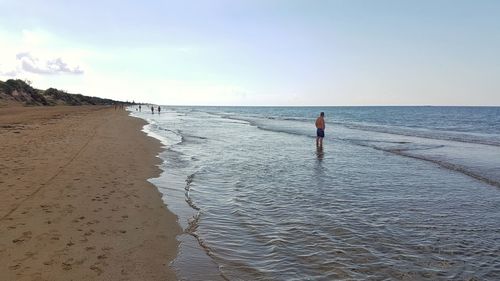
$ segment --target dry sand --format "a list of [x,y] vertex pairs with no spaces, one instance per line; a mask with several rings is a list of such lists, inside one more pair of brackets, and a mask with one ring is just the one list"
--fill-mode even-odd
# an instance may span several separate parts
[[0,108],[0,280],[175,280],[175,274],[169,266],[177,251],[176,236],[180,230],[175,216],[166,209],[156,188],[145,179],[158,175],[159,169],[155,166],[160,160],[154,156],[160,151],[160,143],[141,132],[143,121],[128,116],[125,111],[110,108],[90,107],[18,107]]

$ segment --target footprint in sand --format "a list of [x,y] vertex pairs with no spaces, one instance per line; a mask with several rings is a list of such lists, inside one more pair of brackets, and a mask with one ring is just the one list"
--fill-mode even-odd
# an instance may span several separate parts
[[103,273],[103,271],[99,266],[98,268],[97,264],[93,264],[95,265],[90,266],[90,269],[97,273],[97,275],[99,275]]
[[33,258],[36,254],[36,253],[28,251],[29,252],[25,252],[24,254],[25,258],[21,258],[17,260],[14,261],[25,261],[25,260]]
[[73,205],[69,204],[68,203],[65,207],[64,211],[67,213],[73,213],[73,212],[75,208]]
[[42,205],[44,204],[40,205],[40,206],[45,213],[52,213],[52,212],[51,209],[50,211],[51,207],[50,205]]
[[21,265],[20,264],[16,264],[16,265],[9,266],[9,269],[12,270],[17,270]]
[[61,264],[62,269],[65,270],[70,270],[72,269],[73,261],[75,259],[71,258],[67,260]]
[[22,243],[22,242],[30,240],[32,237],[32,232],[30,231],[26,231],[28,232],[23,232],[23,234],[22,236],[18,238],[13,240],[12,242],[16,244]]
[[53,234],[51,238],[49,239],[54,240],[60,240],[60,236],[62,235],[57,234]]

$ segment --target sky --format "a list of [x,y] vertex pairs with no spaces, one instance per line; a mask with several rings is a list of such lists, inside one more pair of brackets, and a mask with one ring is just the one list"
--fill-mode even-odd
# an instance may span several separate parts
[[53,87],[73,93],[117,99],[171,105],[288,105],[292,106],[397,105],[500,105],[500,1],[492,0],[368,0],[294,1],[266,0],[133,1],[0,0],[0,80],[15,79],[29,80],[34,87],[42,89]]

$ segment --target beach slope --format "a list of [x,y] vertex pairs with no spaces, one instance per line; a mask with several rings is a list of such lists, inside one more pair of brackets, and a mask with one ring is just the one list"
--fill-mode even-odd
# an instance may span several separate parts
[[131,117],[124,111],[106,107],[94,106],[72,107],[59,106],[55,107],[18,107],[0,108],[0,280],[175,280],[175,274],[168,264],[176,255],[177,245],[176,236],[180,229],[173,214],[166,209],[157,189],[145,179],[159,175],[159,159],[155,157],[160,149],[160,143],[140,131],[144,121]]

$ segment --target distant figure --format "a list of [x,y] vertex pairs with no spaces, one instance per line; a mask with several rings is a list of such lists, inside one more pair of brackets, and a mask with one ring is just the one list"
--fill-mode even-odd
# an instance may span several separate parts
[[158,106],[158,113],[159,115],[161,111],[161,107],[159,106]]
[[151,108],[152,114],[154,114],[154,107],[152,105]]
[[139,107],[139,112],[141,112],[141,105],[139,105],[139,106],[138,109]]
[[317,130],[316,146],[318,147],[322,147],[323,140],[324,136],[325,124],[324,116],[324,112],[321,112],[319,117],[317,118],[315,123]]

